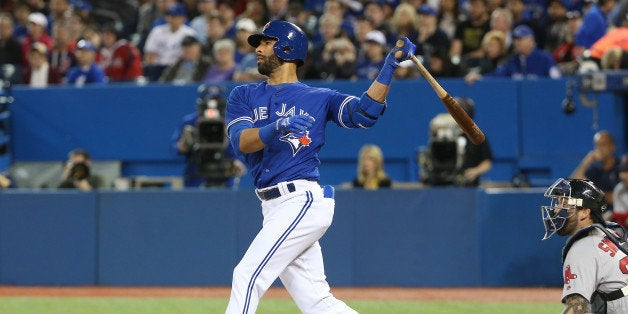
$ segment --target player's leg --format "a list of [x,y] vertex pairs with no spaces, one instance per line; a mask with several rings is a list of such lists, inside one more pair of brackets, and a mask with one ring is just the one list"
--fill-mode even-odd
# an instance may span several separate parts
[[[322,252],[318,241],[317,241],[289,264],[283,272],[279,276],[283,284],[297,304],[300,310],[305,314],[326,314],[330,313],[345,314],[353,314],[357,312],[349,307],[342,301],[337,299],[331,294],[329,285],[326,280]],[[317,213],[322,214],[330,211],[333,217],[333,211],[334,203],[333,199],[326,199],[315,207]]]
[[241,261],[234,269],[231,296],[226,313],[254,313],[261,297],[288,264],[319,239],[325,232],[331,221],[321,221],[312,217],[319,217],[313,214],[312,205],[315,193],[309,191],[300,193],[297,192],[263,203],[264,219],[263,227],[252,242]]

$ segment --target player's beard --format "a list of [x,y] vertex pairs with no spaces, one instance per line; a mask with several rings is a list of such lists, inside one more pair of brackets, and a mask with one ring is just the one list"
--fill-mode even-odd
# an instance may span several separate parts
[[276,69],[283,64],[283,61],[273,54],[274,55],[268,56],[264,56],[261,61],[258,62],[258,72],[263,75],[268,76]]
[[576,227],[578,223],[576,214],[574,213],[566,220],[563,226],[563,227],[556,231],[556,233],[560,236],[572,235],[576,230]]

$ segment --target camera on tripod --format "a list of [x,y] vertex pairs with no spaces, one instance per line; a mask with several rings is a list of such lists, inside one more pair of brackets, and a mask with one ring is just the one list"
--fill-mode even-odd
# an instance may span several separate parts
[[226,134],[224,116],[226,105],[226,100],[222,95],[223,89],[218,86],[212,86],[200,85],[198,92],[199,96],[197,100],[197,116],[196,123],[185,128],[182,135],[184,142],[190,149],[191,157],[190,161],[196,165],[197,175],[206,179],[205,186],[220,186],[225,184],[229,178],[234,175],[233,158],[228,155],[226,151],[229,143]]

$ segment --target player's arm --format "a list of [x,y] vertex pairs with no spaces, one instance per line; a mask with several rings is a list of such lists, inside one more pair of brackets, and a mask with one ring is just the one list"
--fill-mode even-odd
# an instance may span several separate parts
[[232,146],[238,148],[241,153],[246,154],[256,152],[262,149],[276,137],[280,134],[297,133],[303,133],[311,128],[316,120],[312,117],[307,115],[296,115],[279,119],[263,127],[259,128],[246,127],[245,123],[238,123],[228,127]]
[[[363,94],[359,98],[351,96],[343,99],[339,102],[338,111],[338,117],[334,116],[334,121],[342,127],[351,128],[370,128],[384,112],[386,108],[386,100],[390,87],[394,72],[401,62],[409,59],[413,57],[416,47],[408,38],[404,37],[400,39],[405,43],[401,48],[396,46],[388,53],[383,66],[376,79]],[[399,58],[394,56],[399,52],[401,53]]]
[[[401,61],[409,60],[413,57],[416,47],[407,37],[402,37],[401,39],[404,43],[402,47],[395,46],[388,54],[385,60],[384,64],[377,77],[366,92],[366,95],[376,102],[384,103],[390,87],[390,83],[392,80],[394,72]],[[399,52],[401,53],[399,58],[394,56]]]
[[565,297],[564,302],[566,306],[562,314],[585,314],[589,306],[588,300],[579,294],[572,294]]

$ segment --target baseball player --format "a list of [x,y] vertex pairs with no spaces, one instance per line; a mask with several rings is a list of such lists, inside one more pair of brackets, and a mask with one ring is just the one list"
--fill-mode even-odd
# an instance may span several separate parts
[[371,128],[387,107],[385,101],[394,72],[400,62],[411,58],[416,46],[403,37],[403,47],[395,47],[388,55],[378,77],[360,97],[346,95],[330,89],[310,87],[298,81],[296,71],[305,61],[309,40],[300,28],[289,22],[275,20],[266,24],[261,33],[248,36],[248,43],[256,48],[258,71],[269,78],[266,82],[238,86],[233,89],[228,99],[226,114],[227,131],[234,149],[244,157],[254,178],[257,196],[261,202],[263,217],[263,226],[234,270],[231,295],[226,313],[235,314],[255,313],[259,300],[272,283],[279,277],[299,308],[304,313],[357,313],[332,295],[325,277],[321,248],[318,241],[331,224],[335,205],[333,187],[319,185],[318,152],[324,144],[326,124],[331,121],[344,128]]
[[563,313],[628,313],[628,280],[628,261],[625,231],[620,225],[603,220],[602,214],[606,208],[604,193],[589,180],[560,178],[546,190],[545,197],[551,198],[551,206],[542,206],[543,221],[546,231],[543,241],[556,233],[562,236],[570,235],[563,250],[563,274],[564,282],[562,300],[566,307]]

